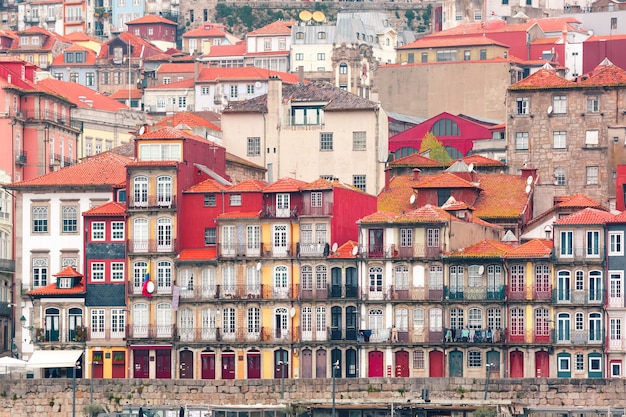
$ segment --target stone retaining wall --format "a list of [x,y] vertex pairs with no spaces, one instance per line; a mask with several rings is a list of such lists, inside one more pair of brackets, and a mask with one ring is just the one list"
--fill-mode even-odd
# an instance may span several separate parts
[[[91,403],[103,406],[108,412],[121,411],[123,406],[133,405],[164,406],[223,404],[281,404],[281,380],[196,381],[172,380],[93,380],[93,387],[88,380],[77,380],[75,417],[84,417],[84,407]],[[606,408],[625,404],[626,397],[626,384],[620,379],[491,379],[489,383],[488,404],[505,403],[517,403],[525,406],[576,407],[591,407]],[[393,378],[377,378],[373,379],[336,379],[336,404],[340,405],[345,403],[386,402],[402,403],[410,400],[411,404],[421,403],[421,388],[429,389],[431,404],[483,404],[485,379],[443,378],[413,378],[409,379]],[[72,417],[73,379],[17,379],[0,381],[0,417]],[[310,401],[330,404],[332,391],[330,378],[307,380],[285,380],[284,403],[291,404]]]

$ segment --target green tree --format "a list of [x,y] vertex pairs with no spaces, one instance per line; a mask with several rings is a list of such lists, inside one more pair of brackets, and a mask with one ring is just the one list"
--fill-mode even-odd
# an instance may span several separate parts
[[422,153],[428,152],[430,158],[441,162],[448,162],[452,160],[442,143],[430,132],[424,136],[422,140],[419,152]]
[[482,407],[484,408],[478,408],[474,413],[474,417],[496,417],[497,413],[496,409],[492,408],[488,408]]

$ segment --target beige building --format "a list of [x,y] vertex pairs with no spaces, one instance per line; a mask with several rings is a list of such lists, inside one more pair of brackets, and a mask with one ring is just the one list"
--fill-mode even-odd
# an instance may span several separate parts
[[266,181],[271,182],[283,177],[291,177],[305,181],[312,181],[320,177],[338,178],[340,182],[352,184],[370,194],[377,194],[384,185],[383,169],[387,157],[388,139],[388,124],[386,114],[379,104],[362,98],[323,82],[284,84],[278,77],[272,77],[268,85],[268,94],[245,101],[231,102],[222,114],[223,145],[231,152],[268,169]]
[[508,46],[489,38],[482,36],[471,37],[454,39],[453,44],[449,39],[443,38],[431,38],[429,37],[421,38],[410,44],[397,48],[397,63],[416,63],[465,61],[480,60],[487,60],[497,58],[508,58]]

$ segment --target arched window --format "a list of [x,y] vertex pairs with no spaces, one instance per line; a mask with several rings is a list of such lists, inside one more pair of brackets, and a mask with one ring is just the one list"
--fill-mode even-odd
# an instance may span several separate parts
[[203,298],[207,298],[211,299],[215,298],[216,294],[216,272],[214,268],[206,268],[202,270],[202,294]]
[[193,297],[194,293],[194,284],[193,273],[190,268],[185,268],[178,271],[178,284],[180,287],[180,292],[181,298],[189,298]]
[[157,304],[156,309],[156,331],[157,337],[170,337],[172,334],[172,313],[171,303],[166,302],[162,302]]
[[133,199],[131,205],[135,207],[148,207],[148,178],[144,176],[138,176],[133,179]]
[[148,250],[149,237],[148,224],[149,224],[148,219],[144,218],[137,218],[133,220],[133,229],[132,246],[134,252],[147,252]]
[[178,312],[179,320],[179,333],[182,341],[194,341],[194,321],[193,310],[189,308],[183,308]]
[[157,187],[157,201],[159,206],[165,206],[169,207],[172,203],[172,177],[168,176],[159,176],[156,181]]
[[147,269],[147,262],[143,261],[138,261],[133,263],[133,283],[134,293],[141,292]]
[[166,251],[168,252],[173,250],[172,241],[172,218],[159,218],[157,221],[157,252]]
[[172,265],[170,261],[159,261],[157,264],[157,287],[159,293],[170,293],[172,285]]
[[483,313],[482,309],[478,308],[470,308],[468,312],[468,324],[469,328],[477,329],[481,329],[484,327],[483,324]]
[[443,118],[434,123],[430,131],[433,135],[437,137],[444,136],[448,137],[451,136],[460,136],[461,134],[460,130],[456,122],[448,118]]
[[326,266],[322,265],[318,265],[317,267],[316,265],[316,289],[319,290],[323,290],[327,288],[327,270]]
[[348,72],[348,68],[347,64],[343,63],[342,62],[339,66],[339,74],[347,74]]
[[397,265],[394,270],[394,282],[395,290],[409,290],[409,281],[408,266],[404,265]]

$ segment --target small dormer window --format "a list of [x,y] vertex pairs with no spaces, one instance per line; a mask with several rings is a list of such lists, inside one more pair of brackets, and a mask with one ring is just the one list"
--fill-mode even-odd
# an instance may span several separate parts
[[57,281],[57,287],[60,288],[65,289],[69,289],[73,287],[73,278],[71,277],[59,277]]
[[28,45],[29,43],[29,38],[27,37],[22,37],[20,43],[23,45]]
[[39,37],[33,37],[32,40],[31,44],[32,43],[34,45],[38,45],[39,43]]
[[73,63],[74,61],[74,53],[72,52],[66,52],[65,55],[65,62],[68,63]]
[[326,39],[326,32],[318,32],[318,39]]
[[75,55],[75,62],[77,63],[81,63],[85,62],[84,55],[84,53],[82,52],[76,52]]

